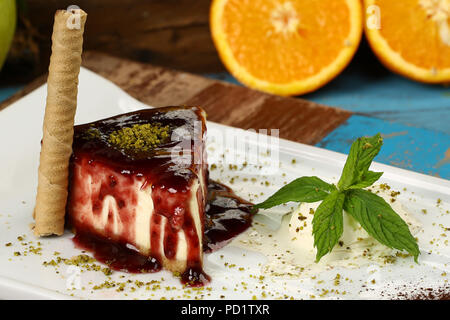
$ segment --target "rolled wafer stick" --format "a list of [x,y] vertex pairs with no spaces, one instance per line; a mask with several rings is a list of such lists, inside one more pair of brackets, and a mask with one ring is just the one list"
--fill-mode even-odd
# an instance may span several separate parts
[[74,119],[77,105],[78,77],[80,69],[84,27],[87,15],[84,11],[78,9],[70,11],[59,10],[55,13],[52,40],[52,51],[49,68],[47,97],[43,128],[43,134],[38,175],[38,188],[34,214],[35,222],[34,232],[36,236],[61,235],[64,231],[65,212],[68,193],[68,178],[69,162],[72,151]]

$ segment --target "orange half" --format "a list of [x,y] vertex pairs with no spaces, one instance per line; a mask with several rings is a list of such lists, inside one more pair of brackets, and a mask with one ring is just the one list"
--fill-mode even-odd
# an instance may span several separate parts
[[385,66],[395,72],[415,80],[427,83],[450,83],[450,0],[365,0],[366,21],[365,26],[365,33],[374,52]]
[[362,31],[362,6],[360,0],[214,0],[211,5],[210,22],[212,36],[222,61],[227,68],[238,80],[252,88],[280,95],[298,95],[313,91],[326,84],[340,73],[352,59],[360,43]]

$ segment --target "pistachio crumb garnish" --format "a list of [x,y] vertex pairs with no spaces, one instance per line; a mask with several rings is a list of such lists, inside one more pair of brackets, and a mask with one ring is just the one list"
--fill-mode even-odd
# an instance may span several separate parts
[[108,142],[114,146],[121,149],[142,152],[147,152],[158,146],[169,138],[169,126],[163,126],[158,123],[154,123],[148,124],[136,124],[131,127],[125,127],[111,133],[109,136]]
[[84,134],[83,138],[87,140],[96,139],[100,138],[101,137],[101,133],[100,132],[97,128],[92,127],[88,129],[87,129]]

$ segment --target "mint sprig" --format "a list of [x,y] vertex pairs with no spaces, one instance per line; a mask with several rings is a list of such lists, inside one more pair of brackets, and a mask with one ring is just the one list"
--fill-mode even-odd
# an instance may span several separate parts
[[333,248],[338,242],[343,233],[343,208],[345,196],[342,192],[336,190],[326,197],[315,211],[312,223],[313,223],[314,245],[317,248],[316,261],[319,261],[323,256],[332,251]]
[[416,262],[420,252],[417,243],[410,233],[408,226],[404,221],[391,207],[383,198],[366,190],[359,189],[347,192],[344,204],[344,210],[354,218],[367,232],[370,235],[381,243],[391,248],[407,251],[414,256]]
[[284,186],[262,203],[255,206],[256,208],[267,209],[290,201],[297,202],[305,202],[310,203],[324,200],[328,196],[331,191],[337,188],[333,185],[325,182],[319,178],[314,176],[310,177],[306,176],[297,179]]
[[298,202],[313,202],[322,201],[315,213],[312,221],[313,227],[314,245],[317,249],[316,256],[316,261],[320,261],[323,256],[330,252],[338,242],[343,232],[343,211],[349,214],[374,238],[384,245],[401,251],[405,250],[414,256],[416,263],[420,252],[416,239],[411,234],[407,224],[403,220],[384,199],[368,191],[362,189],[370,186],[382,176],[383,172],[374,172],[369,170],[370,165],[380,150],[383,142],[381,135],[378,134],[372,137],[362,137],[353,142],[337,186],[325,182],[317,177],[301,177],[284,186],[265,201],[254,206],[255,208],[266,209],[291,201]]
[[364,137],[360,138],[353,142],[339,181],[337,185],[338,189],[343,190],[351,188],[363,188],[372,185],[383,174],[374,172],[368,170],[373,160],[380,151],[383,141],[379,133],[375,136],[368,138]]

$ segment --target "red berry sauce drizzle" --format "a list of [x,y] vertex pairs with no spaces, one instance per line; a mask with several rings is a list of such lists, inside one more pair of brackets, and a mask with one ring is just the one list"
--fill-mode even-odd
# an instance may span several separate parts
[[[227,187],[219,183],[209,180],[208,197],[205,215],[204,236],[204,242],[203,249],[205,253],[210,253],[221,248],[238,235],[246,230],[251,224],[253,215],[251,212],[252,205],[238,197]],[[159,259],[152,256],[148,257],[141,254],[136,250],[129,247],[125,244],[119,242],[111,241],[105,238],[97,236],[89,232],[77,232],[73,240],[78,248],[92,252],[95,258],[100,262],[107,264],[112,270],[129,272],[130,273],[150,273],[162,270],[162,265]],[[181,283],[191,286],[202,286],[206,284],[210,281],[210,277],[204,272],[201,265],[189,266],[181,276]]]

